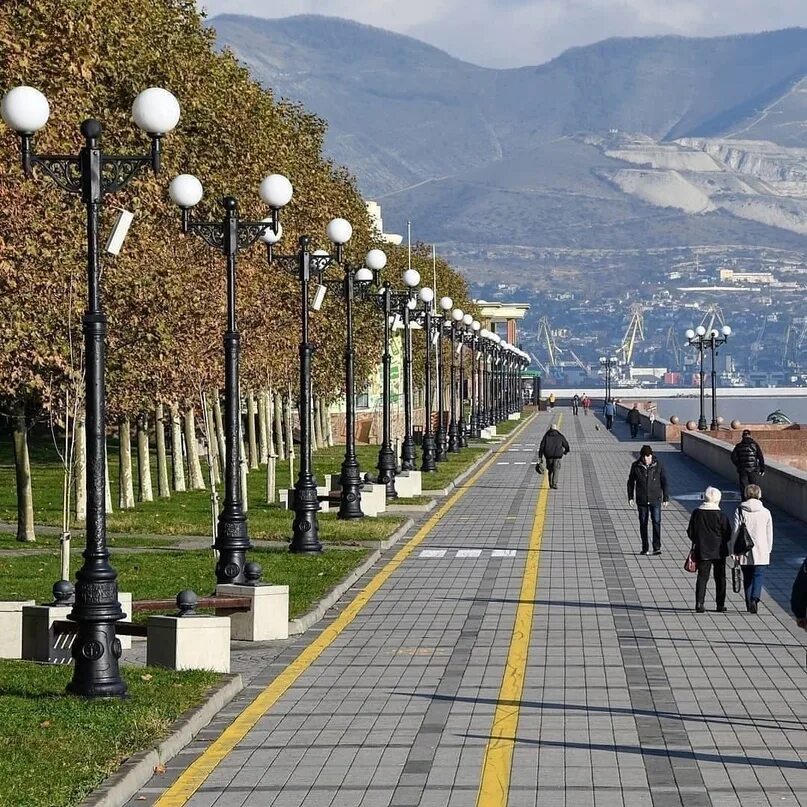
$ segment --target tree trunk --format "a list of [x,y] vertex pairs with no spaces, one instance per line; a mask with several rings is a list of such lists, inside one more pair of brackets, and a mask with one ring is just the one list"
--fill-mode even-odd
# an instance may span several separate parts
[[249,451],[249,469],[254,470],[259,468],[259,461],[256,428],[256,419],[257,415],[256,402],[254,393],[250,391],[247,397],[247,435]]
[[149,502],[153,501],[148,423],[148,416],[144,413],[137,418],[137,441],[139,482],[138,501],[145,502]]
[[157,456],[158,482],[158,497],[163,498],[170,498],[171,494],[170,490],[165,435],[165,424],[164,407],[162,403],[156,403],[155,423]]
[[206,486],[203,475],[198,450],[196,437],[195,414],[194,409],[191,405],[186,411],[185,416],[185,439],[189,470],[189,481],[191,490],[205,490]]
[[214,413],[212,406],[205,399],[205,416],[206,434],[209,445],[208,453],[210,468],[211,484],[214,486],[219,484],[221,480],[221,468],[216,427]]
[[130,419],[126,418],[119,423],[119,509],[133,509],[135,504],[133,485],[132,459],[131,452]]
[[268,460],[267,416],[267,395],[265,391],[260,391],[257,399],[258,415],[258,434],[259,456],[259,463],[264,466]]
[[284,437],[283,414],[283,399],[281,393],[273,393],[274,440],[275,442],[275,451],[280,461],[286,460],[286,454]]
[[245,445],[242,432],[239,441],[239,446],[240,450],[239,455],[240,484],[241,488],[242,508],[244,513],[248,513],[248,472],[249,472]]
[[171,404],[171,433],[173,486],[175,491],[180,492],[184,492],[186,488],[183,453],[182,448],[182,430],[180,414],[178,404]]
[[111,490],[109,465],[108,450],[106,438],[106,434],[104,434],[105,476],[105,511],[107,515],[113,513],[113,504]]
[[312,448],[315,452],[319,447],[323,445],[321,422],[319,415],[319,401],[318,397],[312,397],[311,405],[312,409],[311,414],[311,418],[313,426],[312,443]]
[[213,401],[213,407],[215,430],[217,445],[217,454],[221,470],[221,475],[223,476],[226,463],[226,444],[223,425],[223,419],[219,391],[216,389]]
[[323,433],[325,442],[327,446],[332,447],[334,446],[334,441],[330,415],[330,406],[323,399],[321,402],[322,411]]
[[86,522],[87,495],[86,478],[86,429],[84,412],[79,412],[75,422],[75,440],[73,461],[75,486],[75,519],[79,522]]
[[294,455],[293,424],[293,412],[292,403],[291,388],[289,385],[289,391],[286,399],[284,403],[284,414],[285,440],[287,448],[287,454],[291,459]]
[[13,447],[16,476],[17,510],[17,540],[23,542],[32,542],[36,541],[34,526],[34,517],[32,485],[27,437],[28,431],[24,408],[20,406],[15,409],[13,420]]

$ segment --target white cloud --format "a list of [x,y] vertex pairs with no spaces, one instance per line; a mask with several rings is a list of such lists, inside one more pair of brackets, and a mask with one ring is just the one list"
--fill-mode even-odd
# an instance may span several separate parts
[[211,16],[222,13],[236,13],[267,17],[279,17],[297,14],[320,14],[343,17],[416,37],[445,50],[457,57],[479,64],[498,67],[538,64],[556,56],[569,47],[588,44],[611,36],[647,36],[663,34],[694,36],[713,36],[807,25],[807,2],[803,0],[622,0],[409,0],[405,3],[393,0],[271,0],[200,0]]

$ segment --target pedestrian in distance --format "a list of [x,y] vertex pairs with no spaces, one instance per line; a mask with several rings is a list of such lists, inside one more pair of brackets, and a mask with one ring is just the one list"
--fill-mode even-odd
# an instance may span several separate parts
[[548,407],[550,411],[552,411],[554,407],[556,398],[555,399],[554,391],[553,393],[552,391],[548,397]]
[[765,471],[765,463],[762,451],[758,443],[752,438],[750,430],[746,429],[742,433],[742,438],[735,446],[730,457],[738,472],[739,488],[742,497],[748,485],[756,485]]
[[542,439],[539,449],[539,464],[542,458],[546,460],[550,488],[557,489],[561,463],[562,458],[571,450],[566,438],[559,430],[557,425],[553,423]]
[[695,594],[695,610],[699,613],[705,612],[705,594],[710,574],[714,576],[716,612],[726,612],[726,559],[730,553],[730,545],[732,541],[732,526],[728,518],[720,509],[721,491],[710,486],[703,493],[703,502],[692,514],[686,531],[692,543],[692,548],[697,564],[697,576]]
[[[770,556],[773,545],[773,528],[771,512],[761,504],[762,492],[757,484],[749,484],[743,492],[744,499],[735,512],[732,536],[736,562],[740,564],[742,570],[746,604],[749,613],[756,614],[761,596],[765,571],[770,562]],[[743,524],[754,545],[749,552],[739,554],[738,549],[745,548],[739,546],[745,536],[739,537]]]
[[662,464],[654,455],[650,445],[642,445],[639,457],[631,466],[627,482],[627,494],[629,505],[637,505],[641,540],[641,555],[647,555],[649,551],[648,520],[652,522],[653,555],[661,555],[661,508],[668,505],[668,491],[666,475]]
[[579,413],[580,397],[576,392],[572,399],[572,407],[574,416],[578,416]]
[[794,582],[791,595],[791,609],[797,621],[797,625],[803,629],[807,630],[807,557],[802,564]]
[[634,403],[632,408],[628,413],[626,417],[626,421],[630,427],[631,439],[636,439],[641,421],[641,415],[638,408],[638,403]]
[[584,412],[584,416],[588,416],[591,405],[591,400],[587,394],[583,392],[582,401],[583,410]]
[[604,413],[606,421],[606,427],[608,431],[612,430],[615,414],[616,416],[616,408],[612,399],[609,399],[605,404],[604,409]]

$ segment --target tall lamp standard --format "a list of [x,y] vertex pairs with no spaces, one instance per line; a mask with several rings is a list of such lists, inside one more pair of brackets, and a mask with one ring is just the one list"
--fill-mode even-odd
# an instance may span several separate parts
[[[460,324],[463,320],[464,312],[458,308],[451,310],[451,321],[450,325],[451,339],[450,391],[450,417],[448,429],[448,452],[457,454],[460,450],[460,446],[457,407],[457,371],[456,358],[458,350],[457,339]],[[461,341],[458,348],[461,349]]]
[[240,337],[236,321],[236,261],[238,252],[248,248],[269,230],[280,233],[279,212],[292,198],[292,185],[285,176],[276,174],[265,177],[260,186],[261,198],[273,212],[271,217],[259,222],[241,220],[237,200],[229,195],[220,201],[225,213],[220,221],[193,221],[190,212],[203,199],[202,183],[194,175],[182,174],[173,179],[169,187],[170,199],[181,209],[183,234],[195,234],[226,257],[227,327],[223,338],[225,365],[225,495],[222,509],[219,514],[214,548],[219,552],[215,570],[218,584],[245,583],[246,552],[251,548],[241,494],[239,467],[240,411]]
[[493,347],[492,352],[493,356],[492,365],[492,416],[494,425],[498,425],[502,421],[501,406],[501,370],[502,338],[494,332],[492,336]]
[[461,323],[458,323],[459,355],[459,412],[458,433],[459,447],[464,448],[468,446],[468,423],[465,418],[465,375],[464,346],[469,340],[471,332],[470,328],[474,320],[472,314],[464,313]]
[[479,385],[480,381],[479,367],[480,357],[479,347],[481,324],[478,320],[472,319],[469,340],[471,351],[471,404],[469,424],[470,437],[478,440],[481,436],[479,403],[480,393]]
[[82,324],[85,348],[87,491],[86,540],[82,566],[76,573],[75,600],[69,618],[77,623],[77,633],[72,649],[75,666],[67,691],[83,697],[122,697],[127,691],[118,669],[122,646],[116,636],[115,623],[125,618],[118,599],[117,571],[110,565],[106,534],[105,491],[105,342],[107,319],[102,307],[100,287],[101,277],[99,231],[104,197],[122,190],[143,168],[159,173],[162,137],[175,128],[180,116],[179,104],[172,94],[161,88],[148,88],[135,98],[132,109],[133,120],[151,139],[150,154],[135,157],[111,156],[103,153],[99,144],[103,126],[95,119],[87,119],[79,127],[85,142],[78,155],[35,154],[33,146],[34,134],[46,125],[50,112],[49,103],[42,93],[32,87],[20,86],[9,91],[3,98],[0,109],[4,122],[19,134],[23,171],[29,178],[36,167],[63,190],[80,197],[86,209],[87,279],[87,305]]
[[291,539],[289,548],[292,553],[313,554],[321,552],[322,546],[319,537],[318,513],[320,509],[313,469],[311,436],[312,430],[312,382],[311,365],[314,346],[310,341],[309,330],[310,309],[309,290],[311,281],[320,282],[324,272],[341,258],[342,249],[352,236],[352,227],[345,219],[337,218],[330,222],[327,229],[327,236],[336,247],[337,258],[324,251],[311,252],[311,238],[306,235],[300,236],[296,253],[285,255],[274,254],[274,245],[279,241],[277,234],[264,239],[267,244],[267,261],[270,265],[275,263],[290,275],[297,277],[301,290],[301,338],[299,348],[299,380],[300,466],[294,488],[293,504],[294,516]]
[[419,297],[423,305],[421,309],[425,341],[425,411],[422,447],[422,455],[421,472],[434,472],[436,468],[436,445],[432,427],[432,361],[433,341],[440,336],[434,333],[434,324],[432,317],[434,294],[433,290],[427,286],[420,289]]
[[[412,471],[416,469],[416,450],[413,432],[413,411],[412,342],[411,326],[413,321],[413,312],[417,304],[417,298],[411,290],[402,301],[402,316],[404,331],[403,335],[404,349],[403,374],[404,408],[404,436],[401,448],[401,471]],[[420,281],[420,274],[415,270],[407,270],[404,274],[404,282],[412,290]],[[413,286],[408,285],[407,275],[411,272],[409,281],[416,279]]]
[[607,403],[611,398],[612,373],[613,369],[618,363],[618,359],[615,357],[600,357],[600,364],[605,370],[605,402]]
[[445,296],[440,299],[439,304],[442,314],[442,320],[438,320],[436,328],[438,336],[436,344],[437,366],[438,408],[438,423],[436,433],[436,446],[437,450],[436,459],[439,462],[447,459],[447,446],[444,414],[445,410],[444,367],[444,359],[442,347],[442,338],[445,326],[449,323],[449,312],[453,306],[452,298]]
[[490,399],[490,368],[489,368],[491,345],[491,332],[484,328],[480,330],[479,349],[481,361],[480,368],[480,376],[479,413],[478,419],[480,431],[488,427],[492,424],[489,407]]
[[704,352],[706,341],[706,330],[703,326],[699,326],[695,329],[688,329],[685,334],[690,346],[694,346],[698,349],[699,359],[699,409],[698,430],[704,431],[708,428],[705,413],[704,370]]

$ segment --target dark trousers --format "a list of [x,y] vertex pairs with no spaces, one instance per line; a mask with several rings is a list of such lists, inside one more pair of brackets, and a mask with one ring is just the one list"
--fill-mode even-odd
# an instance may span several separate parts
[[639,429],[639,424],[631,423],[630,424],[629,423],[630,427],[631,438],[634,439],[637,437]]
[[561,458],[546,458],[547,468],[550,487],[556,487],[559,476],[561,463]]
[[704,607],[707,584],[711,573],[713,573],[715,582],[715,594],[716,608],[724,608],[726,596],[726,569],[725,558],[715,560],[699,560],[696,585],[696,607]]
[[755,471],[751,471],[739,470],[739,484],[741,499],[745,501],[745,487],[751,484],[758,484],[759,474]]
[[605,415],[606,421],[606,426],[607,430],[611,431],[613,424],[613,415],[607,415],[609,414]]
[[745,565],[741,567],[743,576],[745,596],[747,606],[750,606],[752,601],[761,599],[762,588],[764,578],[765,566],[753,565]]
[[661,503],[657,503],[646,505],[638,504],[638,511],[642,551],[646,553],[649,549],[648,520],[652,520],[653,546],[654,551],[661,549]]
[[574,415],[578,415],[579,404],[572,401],[573,416]]

